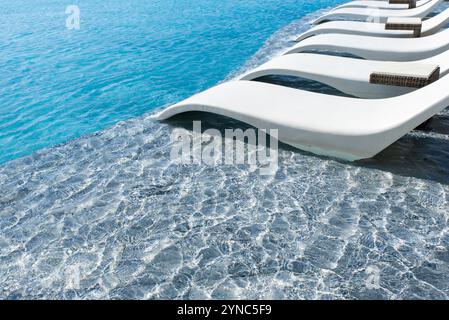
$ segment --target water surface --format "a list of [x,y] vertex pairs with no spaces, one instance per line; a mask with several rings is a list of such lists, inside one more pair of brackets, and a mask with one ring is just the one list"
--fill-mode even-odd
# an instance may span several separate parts
[[43,147],[51,146],[105,128],[122,120],[143,114],[155,108],[174,103],[221,81],[231,72],[238,68],[256,52],[275,31],[308,13],[341,2],[337,0],[279,1],[275,0],[259,1],[254,0],[242,1],[188,0],[76,1],[81,13],[80,30],[67,30],[65,9],[71,2],[59,0],[19,0],[0,2],[0,71],[0,163],[28,154]]

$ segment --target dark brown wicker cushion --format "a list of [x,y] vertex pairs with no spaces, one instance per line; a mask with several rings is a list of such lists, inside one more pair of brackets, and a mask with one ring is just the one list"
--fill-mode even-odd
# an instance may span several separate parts
[[413,31],[414,38],[415,37],[420,37],[421,35],[422,25],[422,21],[418,18],[394,18],[394,17],[388,19],[385,25],[385,29],[388,30],[409,30]]
[[389,4],[407,4],[409,5],[409,9],[416,8],[416,0],[389,0]]
[[401,74],[397,74],[382,72],[373,72],[370,76],[370,83],[377,84],[396,86],[416,88],[421,88],[430,84],[438,80],[440,73],[440,67],[436,67],[436,68],[428,77],[418,76],[414,76]]

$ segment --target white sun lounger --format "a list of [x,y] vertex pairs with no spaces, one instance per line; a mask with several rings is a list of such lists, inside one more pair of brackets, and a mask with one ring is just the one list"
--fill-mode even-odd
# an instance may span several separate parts
[[363,98],[383,98],[392,97],[408,93],[436,81],[441,76],[449,74],[449,51],[429,59],[412,62],[395,62],[373,61],[333,56],[302,53],[279,56],[242,76],[240,80],[253,80],[260,77],[270,75],[281,75],[298,77],[316,81],[326,84],[352,96]]
[[[301,41],[305,39],[316,35],[323,34],[333,33],[383,37],[401,38],[412,37],[414,36],[413,31],[407,30],[386,30],[386,26],[385,23],[379,23],[355,21],[333,21],[325,23],[313,27],[299,36],[297,41]],[[449,8],[429,19],[422,21],[421,33],[421,37],[432,35],[439,31],[449,23]]]
[[313,22],[315,25],[323,22],[341,19],[346,20],[359,20],[369,22],[375,22],[384,23],[390,17],[415,17],[424,18],[435,9],[440,4],[445,0],[432,0],[427,3],[419,7],[412,9],[397,10],[391,9],[356,8],[343,8],[334,10],[322,16]]
[[367,37],[358,35],[336,34],[324,34],[305,39],[288,50],[285,54],[319,50],[322,51],[329,51],[343,53],[347,53],[371,60],[396,61],[410,61],[423,59],[431,57],[446,51],[449,49],[449,29],[448,29],[433,35],[421,38],[401,38],[375,37]]
[[194,111],[209,112],[233,118],[261,129],[278,129],[278,137],[280,141],[300,149],[323,155],[336,157],[352,161],[360,159],[373,157],[394,142],[445,108],[449,105],[449,76],[444,78],[424,88],[402,96],[385,99],[368,100],[320,94],[266,83],[249,81],[233,81],[219,85],[164,110],[157,115],[157,119],[163,120],[185,112]]
[[[389,0],[359,0],[357,1],[352,1],[338,6],[334,9],[349,8],[368,8],[389,9],[409,9],[409,4],[403,3],[395,3],[391,4]],[[429,2],[431,0],[417,0],[416,3],[416,7],[419,7]],[[408,1],[403,1],[406,2]]]

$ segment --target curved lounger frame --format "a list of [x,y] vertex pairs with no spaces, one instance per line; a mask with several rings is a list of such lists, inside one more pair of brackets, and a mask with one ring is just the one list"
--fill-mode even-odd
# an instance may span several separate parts
[[444,52],[449,49],[449,29],[436,34],[422,38],[406,38],[402,39],[382,37],[368,37],[356,35],[336,34],[323,34],[312,37],[300,42],[288,50],[285,54],[305,52],[308,51],[329,51],[343,53],[348,53],[363,58],[372,60],[395,61],[410,61],[428,58]]
[[[402,38],[413,37],[413,32],[409,30],[385,30],[385,23],[378,23],[355,21],[332,21],[315,26],[309,30],[300,35],[297,40],[298,42],[310,37],[322,34],[334,33],[343,34],[383,37]],[[429,19],[422,22],[422,26],[421,37],[432,35],[439,31],[449,23],[449,8]]]
[[412,9],[397,10],[391,9],[356,8],[344,8],[333,10],[317,19],[312,23],[317,24],[324,22],[341,19],[346,20],[351,20],[374,21],[382,23],[386,22],[389,17],[415,17],[424,18],[435,9],[438,5],[445,0],[432,0],[427,3],[419,7]]
[[[388,0],[383,1],[379,0],[355,0],[357,1],[352,1],[338,6],[334,9],[349,8],[368,8],[389,9],[409,9],[409,8],[408,4],[389,4]],[[431,0],[420,0],[416,2],[416,7],[419,7],[429,2]]]
[[302,53],[298,54],[292,54],[278,57],[264,64],[241,77],[241,80],[253,80],[262,76],[275,75],[295,76],[320,82],[335,88],[345,93],[356,97],[376,99],[383,98],[392,97],[404,94],[414,91],[416,88],[403,87],[377,84],[370,83],[370,75],[381,70],[393,70],[397,69],[413,71],[416,65],[440,66],[440,74],[443,76],[447,74],[449,70],[449,51],[431,59],[424,60],[413,62],[394,62],[374,61],[332,56]]
[[394,98],[375,100],[366,100],[319,94],[261,82],[235,81],[221,84],[164,110],[156,116],[160,121],[185,112],[194,111],[209,112],[233,118],[261,129],[278,129],[278,137],[280,141],[300,149],[323,155],[336,157],[352,161],[372,157],[449,105],[449,76],[444,78],[428,86],[414,92]]

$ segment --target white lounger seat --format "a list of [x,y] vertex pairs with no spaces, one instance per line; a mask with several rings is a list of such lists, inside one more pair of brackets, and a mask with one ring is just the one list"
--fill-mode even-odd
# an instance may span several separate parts
[[261,129],[278,129],[278,137],[280,141],[295,147],[321,155],[332,156],[352,161],[360,159],[373,157],[394,142],[445,108],[449,105],[449,77],[444,77],[433,84],[408,94],[388,99],[366,100],[320,94],[266,83],[249,81],[234,81],[221,84],[164,110],[156,116],[160,121],[185,112],[194,111],[209,112],[233,118]]
[[[390,62],[365,60],[334,56],[303,53],[286,55],[275,58],[242,76],[240,80],[253,80],[260,77],[271,75],[282,75],[299,77],[320,82],[335,88],[349,95],[362,98],[384,98],[397,96],[411,92],[436,80],[438,75],[444,76],[449,73],[449,51],[430,59],[413,62]],[[435,74],[437,67],[439,72]],[[410,81],[416,85],[410,85]]]
[[423,18],[436,9],[436,7],[445,0],[432,0],[427,3],[419,7],[412,9],[397,10],[389,9],[356,8],[343,8],[334,10],[322,16],[313,22],[315,25],[323,22],[341,19],[346,20],[359,20],[367,22],[375,22],[384,23],[390,17],[416,17]]
[[436,34],[422,38],[406,38],[402,39],[383,37],[367,37],[358,35],[336,34],[324,34],[305,39],[288,50],[285,54],[319,50],[324,51],[329,51],[341,53],[347,53],[371,60],[396,61],[410,61],[428,58],[444,52],[449,49],[449,29]]
[[[409,5],[407,4],[390,4],[388,0],[359,0],[357,1],[352,1],[341,5],[336,7],[335,9],[348,8],[368,8],[389,9],[409,9]],[[419,7],[429,2],[431,0],[420,0],[416,1],[416,7]]]
[[[297,40],[298,42],[310,37],[321,34],[335,33],[342,34],[348,34],[368,36],[402,38],[413,37],[414,35],[412,31],[404,30],[386,30],[385,23],[378,23],[355,21],[332,21],[315,26],[310,29],[299,36]],[[422,21],[421,33],[421,37],[432,35],[439,31],[449,23],[449,8],[429,19]]]

